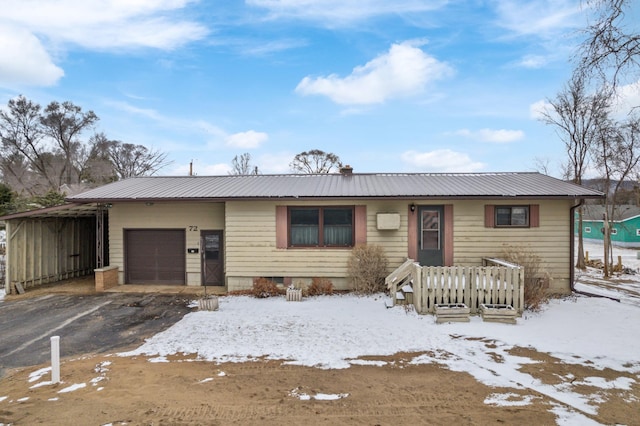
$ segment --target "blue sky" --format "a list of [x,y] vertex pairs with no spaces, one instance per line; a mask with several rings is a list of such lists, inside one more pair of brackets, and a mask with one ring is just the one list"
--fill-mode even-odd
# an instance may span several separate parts
[[478,172],[535,170],[537,157],[548,162],[550,174],[560,176],[560,164],[565,158],[563,145],[553,129],[536,120],[536,110],[561,89],[571,74],[571,60],[588,17],[579,0],[467,0],[239,0],[3,0],[0,15],[0,105],[19,94],[45,105],[51,101],[69,100],[101,117],[96,130],[105,132],[109,138],[165,150],[172,163],[159,174],[185,175],[191,160],[198,175],[227,174],[234,156],[248,152],[262,173],[290,172],[289,164],[296,153],[316,148],[336,154],[357,172]]

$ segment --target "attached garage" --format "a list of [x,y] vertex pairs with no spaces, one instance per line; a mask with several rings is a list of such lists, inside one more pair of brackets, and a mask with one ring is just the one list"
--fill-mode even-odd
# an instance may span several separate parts
[[185,254],[186,248],[186,237],[184,229],[124,229],[126,284],[157,284],[184,285],[186,274]]

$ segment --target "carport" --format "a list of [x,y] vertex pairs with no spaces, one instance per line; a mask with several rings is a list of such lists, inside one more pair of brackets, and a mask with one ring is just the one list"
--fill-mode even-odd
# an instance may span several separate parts
[[93,274],[95,269],[109,263],[103,256],[108,251],[103,243],[106,233],[106,206],[74,203],[8,215],[1,218],[5,221],[7,242],[6,259],[6,273],[4,286],[7,294],[19,292],[26,289],[67,279]]

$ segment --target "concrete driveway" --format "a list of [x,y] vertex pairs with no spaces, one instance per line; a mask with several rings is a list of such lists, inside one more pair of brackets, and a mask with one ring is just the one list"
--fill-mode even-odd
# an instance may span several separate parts
[[134,347],[142,343],[144,339],[171,326],[192,310],[187,307],[190,300],[189,295],[159,294],[106,293],[85,295],[69,294],[48,294],[17,300],[5,300],[0,302],[0,379],[7,369],[50,362],[50,336],[60,336],[60,358],[87,353],[109,352]]

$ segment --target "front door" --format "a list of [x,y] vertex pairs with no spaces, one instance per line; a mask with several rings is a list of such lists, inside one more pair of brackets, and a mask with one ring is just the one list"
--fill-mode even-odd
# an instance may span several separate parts
[[418,260],[421,265],[428,266],[443,266],[443,222],[444,210],[443,206],[419,206],[418,211],[418,222],[417,226],[418,232]]
[[202,275],[202,285],[220,286],[224,286],[223,239],[223,231],[210,231],[201,231]]

